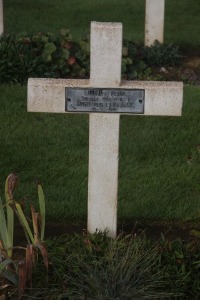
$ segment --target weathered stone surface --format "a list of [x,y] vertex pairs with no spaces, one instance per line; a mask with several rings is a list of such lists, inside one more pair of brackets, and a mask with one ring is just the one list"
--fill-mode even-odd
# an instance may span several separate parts
[[94,87],[115,87],[120,85],[121,79],[121,68],[122,46],[122,23],[111,23],[91,22],[91,46],[90,69],[90,85]]
[[[180,116],[182,111],[183,87],[183,82],[145,81],[122,81],[121,85],[116,87],[123,89],[145,89],[145,102],[144,115],[178,116]],[[65,111],[65,87],[86,87],[91,86],[89,80],[76,80],[54,79],[37,79],[33,78],[28,80],[28,111],[36,112],[69,113]]]

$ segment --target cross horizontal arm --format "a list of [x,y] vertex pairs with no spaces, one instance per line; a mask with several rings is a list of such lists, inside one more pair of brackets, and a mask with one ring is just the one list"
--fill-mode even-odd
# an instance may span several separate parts
[[[182,107],[183,91],[183,82],[169,82],[147,81],[122,81],[121,85],[117,88],[122,89],[145,89],[144,115],[176,116],[181,116]],[[89,80],[85,79],[76,79],[72,80],[62,79],[41,79],[31,78],[28,82],[28,112],[39,112],[62,113],[69,113],[65,111],[65,88],[71,88],[76,87],[85,88],[89,88],[90,84]]]
[[71,80],[61,79],[33,78],[28,79],[28,97],[27,108],[28,112],[40,112],[61,113],[65,113],[65,87],[87,87],[90,80]]

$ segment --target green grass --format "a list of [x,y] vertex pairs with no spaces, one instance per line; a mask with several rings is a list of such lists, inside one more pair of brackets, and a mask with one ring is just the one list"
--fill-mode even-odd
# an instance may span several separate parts
[[[119,183],[119,219],[147,218],[152,219],[186,219],[198,214],[200,202],[200,154],[196,148],[200,142],[200,106],[199,102],[200,92],[200,87],[186,86],[184,90],[184,99],[183,116],[179,118],[167,117],[137,117],[125,116],[121,117],[120,140]],[[0,123],[0,193],[3,197],[3,185],[8,174],[13,171],[18,173],[21,180],[18,190],[18,198],[27,197],[33,201],[34,189],[33,181],[37,178],[42,182],[47,201],[47,219],[55,220],[86,219],[87,213],[88,143],[88,117],[75,115],[27,113],[26,102],[27,87],[0,85]],[[123,22],[124,28],[124,34],[126,38],[140,41],[144,41],[144,11],[145,1],[137,0],[133,1],[129,0],[87,0],[83,1],[77,0],[28,0],[5,0],[4,5],[4,12],[5,32],[17,32],[26,31],[31,32],[46,31],[55,32],[64,27],[70,29],[74,38],[77,39],[90,32],[90,21],[116,21]],[[199,22],[199,0],[176,0],[166,0],[165,23],[165,41],[195,48],[200,47]],[[192,156],[192,162],[188,165],[188,156]]]
[[[19,32],[23,31],[34,32],[42,31],[47,32],[56,32],[62,28],[69,28],[74,39],[78,39],[89,33],[91,20],[92,21],[122,22],[124,27],[124,37],[133,40],[144,41],[144,27],[145,5],[145,0],[94,0],[75,0],[27,0],[5,0],[4,6],[5,32]],[[197,49],[200,45],[199,24],[199,15],[200,11],[199,0],[166,0],[165,15],[165,41],[179,44],[185,46],[193,47]]]
[[[136,218],[155,219],[186,219],[195,215],[200,205],[200,154],[197,149],[197,145],[200,144],[200,107],[199,103],[200,87],[184,86],[184,97],[183,116],[178,118],[172,117],[148,117],[126,116],[121,117],[120,138],[119,193],[119,220]],[[26,104],[26,86],[0,86],[1,103],[0,116],[1,123],[0,132],[0,169],[1,193],[3,197],[3,186],[7,175],[14,170],[20,177],[20,182],[17,193],[16,200],[25,196],[32,200],[34,188],[33,182],[37,177],[42,183],[47,201],[47,220],[86,220],[87,212],[88,132],[88,116],[38,113],[27,113]],[[188,156],[192,156],[192,163],[188,164]]]
[[[198,124],[200,120],[199,117],[200,109],[198,96],[200,92],[200,88],[185,87],[184,92],[184,98],[183,115],[181,118],[165,117],[151,117],[122,119],[120,153],[121,185],[119,185],[120,205],[121,215],[130,217],[134,215],[140,218],[186,218],[192,215],[199,205],[200,190],[199,186],[200,164],[200,154],[196,147],[199,143],[200,139],[200,133]],[[190,166],[188,163],[188,157],[192,155],[192,161]],[[143,205],[143,211],[139,210]],[[129,197],[130,201],[126,202]]]

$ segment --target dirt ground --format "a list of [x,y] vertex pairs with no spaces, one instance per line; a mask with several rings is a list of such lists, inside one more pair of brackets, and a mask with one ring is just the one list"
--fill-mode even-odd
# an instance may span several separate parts
[[164,80],[184,81],[184,83],[192,84],[196,85],[200,85],[200,51],[198,56],[195,52],[195,54],[190,56],[191,55],[185,55],[182,62],[181,66],[177,67],[171,67],[163,68],[165,67],[157,68],[154,71],[155,74],[160,74]]
[[[118,234],[132,234],[138,236],[142,234],[151,239],[156,241],[160,239],[163,234],[166,239],[173,240],[177,238],[187,241],[192,239],[191,230],[200,230],[200,220],[190,222],[186,221],[184,222],[179,220],[167,221],[160,220],[160,221],[147,220],[143,221],[133,220],[130,221],[118,222]],[[66,222],[59,223],[57,222],[47,222],[45,232],[45,239],[57,237],[61,236],[66,234],[73,235],[74,233],[82,235],[87,228],[87,223],[82,221],[78,223],[70,222],[66,220]],[[14,240],[14,244],[16,245],[24,241],[26,241],[23,229],[19,223],[15,228]]]

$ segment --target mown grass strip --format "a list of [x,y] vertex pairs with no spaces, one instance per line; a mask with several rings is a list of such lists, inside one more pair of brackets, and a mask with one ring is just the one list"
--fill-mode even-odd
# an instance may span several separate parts
[[[90,21],[115,22],[122,22],[124,26],[124,37],[130,40],[144,41],[144,29],[145,7],[145,1],[137,0],[133,1],[129,0],[95,0],[97,1],[89,0],[82,1],[80,0],[70,0],[66,1],[60,0],[28,0],[30,1],[22,0],[18,1],[6,0],[4,4],[5,31],[10,33],[26,31],[31,32],[57,32],[62,28],[70,28],[74,39],[79,39],[90,32]],[[199,25],[199,0],[175,0],[167,0],[165,8],[165,41],[189,46],[197,49],[200,44]]]
[[[200,153],[196,146],[200,144],[200,133],[199,129],[200,117],[200,107],[199,103],[200,87],[184,86],[184,97],[183,116],[178,118],[170,117],[146,117],[136,116],[122,117],[120,131],[119,202],[119,219],[146,218],[162,219],[175,218],[187,219],[199,215],[200,191],[199,183],[200,173]],[[1,124],[0,129],[0,166],[1,190],[3,190],[3,183],[8,174],[14,171],[19,175],[21,182],[17,191],[17,198],[27,196],[30,202],[37,198],[33,182],[37,177],[43,185],[46,202],[46,218],[53,220],[86,219],[87,213],[88,142],[88,116],[36,113],[27,113],[26,104],[26,87],[5,85],[0,87],[1,102],[0,115]]]

